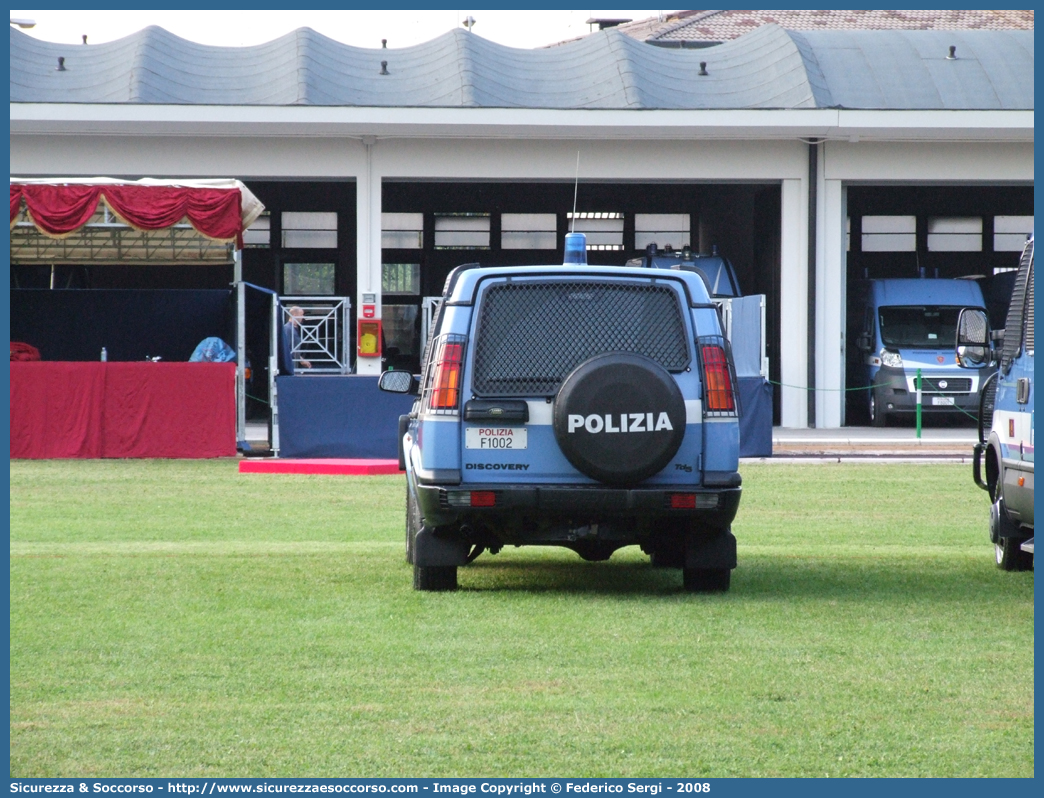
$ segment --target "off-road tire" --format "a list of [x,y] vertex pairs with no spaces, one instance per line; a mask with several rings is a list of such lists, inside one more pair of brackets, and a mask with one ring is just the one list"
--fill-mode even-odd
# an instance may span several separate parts
[[457,589],[457,566],[439,566],[425,567],[414,565],[414,575],[413,586],[415,590],[424,591],[452,591]]
[[731,570],[726,568],[722,569],[700,568],[683,568],[683,586],[686,591],[697,593],[710,593],[727,592],[730,586],[731,576]]
[[995,557],[997,565],[1003,571],[1024,571],[1033,569],[1033,555],[1021,549],[1021,544],[1029,539],[1022,537],[1000,537],[995,544]]

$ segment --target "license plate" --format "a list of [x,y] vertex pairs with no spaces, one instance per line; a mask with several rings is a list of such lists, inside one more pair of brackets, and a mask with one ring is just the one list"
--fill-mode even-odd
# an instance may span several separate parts
[[465,432],[465,448],[470,449],[497,450],[520,450],[527,449],[527,427],[466,427]]
[[955,401],[953,397],[932,397],[932,406],[955,406]]

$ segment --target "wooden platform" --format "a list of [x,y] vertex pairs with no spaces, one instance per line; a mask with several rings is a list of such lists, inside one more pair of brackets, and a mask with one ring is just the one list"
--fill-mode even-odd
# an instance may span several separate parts
[[398,461],[394,459],[282,459],[278,458],[266,459],[248,459],[239,460],[239,473],[296,474],[329,475],[373,475],[400,474]]

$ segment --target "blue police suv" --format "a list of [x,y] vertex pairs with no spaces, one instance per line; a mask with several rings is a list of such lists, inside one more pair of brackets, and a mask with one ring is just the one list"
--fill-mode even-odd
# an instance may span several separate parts
[[586,560],[606,560],[620,547],[638,544],[656,566],[680,568],[687,591],[727,591],[736,561],[736,541],[730,529],[740,501],[738,394],[733,362],[704,274],[681,270],[587,265],[582,235],[568,234],[565,265],[510,267],[460,266],[449,274],[419,377],[405,372],[384,372],[380,388],[419,396],[410,414],[400,419],[400,465],[407,474],[406,557],[413,567],[416,590],[451,590],[457,587],[457,569],[485,551],[495,554],[505,545],[567,546]]
[[991,359],[997,361],[997,371],[986,383],[981,391],[979,417],[979,441],[974,448],[973,477],[976,484],[988,491],[992,503],[989,528],[998,567],[1006,571],[1028,570],[1033,568],[1034,505],[1034,278],[1033,237],[1026,244],[1015,279],[999,352],[992,351],[987,315],[984,311],[968,308],[962,311],[958,323],[956,346],[958,362],[966,368],[978,368]]

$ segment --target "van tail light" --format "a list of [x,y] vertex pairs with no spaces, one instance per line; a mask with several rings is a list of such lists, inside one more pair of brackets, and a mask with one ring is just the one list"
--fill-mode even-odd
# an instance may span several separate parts
[[712,341],[700,340],[698,344],[704,387],[704,414],[709,415],[738,415],[738,406],[735,377],[727,349],[727,344],[723,338],[713,337]]
[[428,405],[429,409],[435,411],[453,411],[459,409],[461,390],[461,378],[464,350],[464,340],[452,340],[463,336],[447,336],[439,344],[433,370],[433,374],[429,388]]

